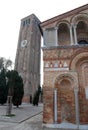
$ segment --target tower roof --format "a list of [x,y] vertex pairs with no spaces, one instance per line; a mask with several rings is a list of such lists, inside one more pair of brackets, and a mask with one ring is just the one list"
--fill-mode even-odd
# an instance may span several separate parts
[[38,22],[39,24],[40,22],[40,21],[36,15],[35,14],[31,14],[31,15],[25,17],[20,20],[23,21],[29,18],[35,18]]

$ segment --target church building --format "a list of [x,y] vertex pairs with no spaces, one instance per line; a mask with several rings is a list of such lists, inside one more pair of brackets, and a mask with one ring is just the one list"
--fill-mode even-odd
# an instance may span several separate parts
[[75,124],[79,127],[79,125],[84,125],[88,124],[88,4],[85,5],[75,9],[42,22],[33,14],[21,20],[21,24],[18,43],[16,58],[15,65],[15,69],[19,72],[23,79],[24,83],[24,96],[23,101],[27,102],[31,101],[30,100],[33,96],[35,92],[35,91],[40,83],[40,68],[41,46],[41,36],[43,36],[43,45],[42,49],[43,53],[43,64],[44,77],[43,82],[44,80],[43,87],[43,125],[48,126],[50,125],[54,127],[64,122]]
[[72,123],[73,124],[77,124],[77,126],[84,124],[88,124],[88,4],[70,11],[45,21],[40,24],[42,29],[43,33],[44,44],[42,48],[43,52],[44,69],[44,73],[43,96],[43,102],[44,106],[43,113],[43,122],[47,127],[47,124],[52,124],[52,125],[56,124],[60,124],[64,122]]

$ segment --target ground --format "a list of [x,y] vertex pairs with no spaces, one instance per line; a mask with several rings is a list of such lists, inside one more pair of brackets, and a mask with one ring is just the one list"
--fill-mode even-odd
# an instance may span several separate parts
[[[42,126],[42,117],[43,105],[41,104],[38,105],[40,106],[35,106],[28,104],[22,104],[19,108],[13,107],[12,109],[12,113],[16,115],[12,117],[6,117],[5,115],[7,106],[6,108],[6,104],[5,106],[0,106],[0,130],[70,130],[68,129],[64,129],[56,128],[52,129],[54,128],[47,128]],[[71,130],[73,130],[73,129],[69,129]],[[87,128],[86,130],[88,130]]]

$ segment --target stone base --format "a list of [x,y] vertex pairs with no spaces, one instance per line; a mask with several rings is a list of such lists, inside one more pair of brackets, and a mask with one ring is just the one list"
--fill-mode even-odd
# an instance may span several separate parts
[[44,124],[43,122],[42,126],[44,127],[51,128],[56,128],[67,129],[65,130],[70,129],[78,130],[76,129],[81,130],[88,130],[88,125],[78,125],[70,123],[64,122],[60,123],[62,124]]

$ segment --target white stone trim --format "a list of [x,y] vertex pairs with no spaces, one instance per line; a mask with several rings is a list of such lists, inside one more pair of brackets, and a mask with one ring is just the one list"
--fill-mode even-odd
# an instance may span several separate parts
[[76,122],[78,130],[79,128],[79,106],[78,93],[78,88],[76,88],[78,87],[74,88],[75,101],[75,112],[76,110],[75,115],[76,113],[75,117],[76,115]]
[[85,94],[87,101],[88,99],[88,86],[86,87],[85,88]]
[[54,122],[57,123],[57,117],[58,119],[57,115],[58,117],[57,112],[57,89],[55,89],[54,92]]
[[70,69],[68,68],[44,68],[44,71],[68,71]]
[[44,27],[43,32],[43,46],[46,46],[45,34],[46,29]]
[[75,45],[79,44],[77,42],[77,36],[76,27],[78,26],[74,25],[73,27],[74,31],[74,35]]
[[72,26],[70,26],[70,37],[71,45],[73,45],[73,39],[72,30]]
[[[59,128],[68,129],[72,129],[77,130],[77,128],[78,128],[76,124],[65,122],[60,123],[62,124],[44,124],[43,122],[42,127],[53,128]],[[79,125],[79,130],[88,130],[88,125]]]
[[55,33],[56,39],[56,46],[58,46],[58,27],[55,27],[55,31],[56,35]]

